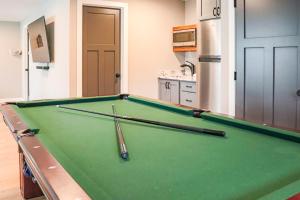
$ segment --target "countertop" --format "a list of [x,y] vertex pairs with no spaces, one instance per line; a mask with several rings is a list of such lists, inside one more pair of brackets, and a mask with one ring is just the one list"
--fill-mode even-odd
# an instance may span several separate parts
[[162,79],[174,80],[181,81],[192,82],[196,82],[196,79],[192,78],[194,77],[188,76],[160,76],[157,78]]

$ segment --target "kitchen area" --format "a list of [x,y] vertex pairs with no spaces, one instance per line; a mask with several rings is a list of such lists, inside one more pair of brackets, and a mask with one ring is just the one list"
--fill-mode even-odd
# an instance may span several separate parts
[[224,104],[224,98],[229,102],[227,95],[230,99],[234,94],[229,95],[223,93],[228,93],[224,84],[224,79],[234,79],[234,69],[228,69],[228,58],[222,62],[223,52],[228,53],[225,46],[222,50],[222,44],[226,44],[227,36],[222,30],[227,21],[221,19],[224,4],[225,6],[225,18],[227,18],[228,12],[227,6],[229,2],[224,0],[193,0],[185,0],[186,8],[186,15],[185,24],[172,27],[173,42],[172,44],[174,54],[184,55],[184,62],[180,65],[178,69],[172,70],[162,70],[158,76],[159,99],[165,101],[194,108],[200,108],[222,113],[230,113],[230,108]]

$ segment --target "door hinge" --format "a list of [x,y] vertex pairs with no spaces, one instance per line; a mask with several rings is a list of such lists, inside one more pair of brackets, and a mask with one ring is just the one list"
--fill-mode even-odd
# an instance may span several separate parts
[[234,2],[234,8],[238,7],[237,6],[237,0],[233,0]]
[[236,82],[237,78],[237,72],[235,70],[234,75],[234,79]]

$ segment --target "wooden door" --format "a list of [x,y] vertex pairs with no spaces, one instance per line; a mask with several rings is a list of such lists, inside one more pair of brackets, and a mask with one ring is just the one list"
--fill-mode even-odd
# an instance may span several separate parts
[[268,124],[280,127],[300,130],[300,100],[297,91],[300,87],[300,1],[296,0],[236,0],[236,44],[236,68],[237,72],[236,93],[236,116],[246,120],[264,124]]
[[116,9],[92,7],[84,7],[83,10],[83,96],[95,96],[112,95],[120,93],[120,10]]

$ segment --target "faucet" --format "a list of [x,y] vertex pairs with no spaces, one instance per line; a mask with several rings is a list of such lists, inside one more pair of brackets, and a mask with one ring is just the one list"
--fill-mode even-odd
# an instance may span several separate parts
[[192,63],[188,61],[185,61],[185,63],[179,66],[183,68],[184,67],[188,67],[190,69],[192,76],[194,75],[195,71],[195,65]]

